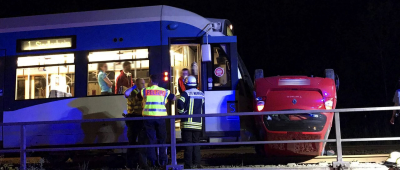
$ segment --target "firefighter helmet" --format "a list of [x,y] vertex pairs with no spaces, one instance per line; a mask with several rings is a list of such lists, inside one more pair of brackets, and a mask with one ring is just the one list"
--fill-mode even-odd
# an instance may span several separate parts
[[185,81],[185,85],[191,87],[196,87],[197,85],[197,81],[195,77],[193,76],[190,76],[186,77]]

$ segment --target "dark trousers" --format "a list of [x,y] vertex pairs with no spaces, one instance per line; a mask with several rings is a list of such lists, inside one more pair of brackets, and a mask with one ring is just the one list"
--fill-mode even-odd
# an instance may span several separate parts
[[[141,145],[145,144],[145,137],[143,131],[143,122],[142,120],[139,120],[135,121],[126,121],[127,129],[127,136],[129,143],[129,145]],[[143,154],[140,154],[143,152],[144,148],[129,148],[127,151],[127,167],[130,168],[136,168],[138,164],[142,166],[146,163],[146,159]],[[127,116],[130,117],[134,117],[132,116]]]
[[[200,165],[201,158],[200,147],[201,146],[186,146],[184,152],[184,166],[188,168],[189,168],[194,165]],[[185,143],[199,143],[200,139],[201,131],[195,130],[182,129],[182,133],[181,131],[182,137],[182,141]]]
[[[147,138],[149,144],[166,144],[167,131],[166,130],[166,124],[164,119],[157,119],[155,120],[144,120],[144,128],[146,132]],[[156,150],[155,148],[148,148],[147,156],[150,161],[155,161],[159,160],[161,164],[162,161],[167,161],[167,158],[166,147],[160,147],[159,150],[159,159],[157,159]]]

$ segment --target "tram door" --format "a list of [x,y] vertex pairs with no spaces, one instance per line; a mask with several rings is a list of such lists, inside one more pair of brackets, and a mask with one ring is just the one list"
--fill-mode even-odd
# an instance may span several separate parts
[[[189,74],[196,77],[198,81],[199,89],[201,90],[200,83],[201,85],[201,74],[200,76],[201,70],[201,63],[200,46],[197,44],[192,44],[188,45],[182,44],[179,44],[170,46],[171,72],[170,70],[171,76],[170,85],[171,93],[178,95],[178,99],[180,95],[179,90],[179,85],[178,81],[182,73],[182,69],[186,68],[189,70]],[[177,138],[180,138],[181,133],[180,132],[180,120],[176,120],[175,125]],[[171,104],[171,114],[175,116],[176,110],[176,102]]]
[[[0,48],[0,122],[3,123],[3,101],[4,85],[4,81],[5,63],[5,50],[1,50]],[[3,143],[2,145],[3,137],[3,127],[0,127],[0,138],[1,144],[0,148],[3,148]]]

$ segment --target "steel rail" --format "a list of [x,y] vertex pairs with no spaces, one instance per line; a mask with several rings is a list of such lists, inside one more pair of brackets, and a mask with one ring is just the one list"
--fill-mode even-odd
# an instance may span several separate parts
[[340,109],[324,110],[326,109],[320,110],[302,110],[278,111],[256,112],[246,112],[224,113],[201,114],[199,115],[182,115],[160,116],[134,117],[130,118],[119,118],[97,119],[88,119],[72,120],[50,121],[45,121],[23,122],[16,122],[0,123],[0,126],[11,126],[26,125],[49,124],[61,124],[76,123],[99,122],[125,121],[136,120],[143,120],[166,119],[173,119],[171,118],[178,119],[184,118],[203,117],[212,117],[235,116],[258,116],[276,114],[294,114],[317,113],[331,113],[335,112],[344,113],[350,112],[381,111],[385,111],[400,110],[400,106],[391,106],[389,107],[374,107],[360,108]]
[[[220,113],[195,115],[179,115],[156,117],[144,117],[122,118],[96,119],[73,120],[51,121],[20,122],[0,123],[0,126],[20,126],[21,129],[20,138],[21,136],[20,149],[14,149],[0,150],[0,153],[7,153],[16,151],[20,153],[20,165],[21,169],[26,169],[26,152],[43,151],[58,151],[81,150],[104,149],[133,148],[158,147],[171,147],[171,153],[172,163],[166,167],[174,169],[181,169],[181,166],[177,165],[176,158],[176,146],[197,146],[220,145],[249,145],[262,144],[285,143],[299,143],[322,142],[336,142],[338,154],[337,157],[337,162],[333,162],[334,168],[339,167],[347,167],[349,163],[343,161],[341,142],[369,141],[377,141],[396,140],[400,140],[398,137],[380,138],[358,138],[342,139],[340,131],[340,120],[339,113],[375,111],[385,111],[400,110],[400,106],[391,106],[389,107],[379,107],[357,108],[342,109],[322,110],[306,110],[284,111],[253,112]],[[48,124],[56,124],[79,123],[99,122],[122,121],[147,120],[162,119],[170,119],[171,123],[171,139],[176,139],[174,119],[197,117],[210,117],[233,116],[258,116],[276,114],[295,114],[318,113],[322,113],[335,113],[335,117],[336,139],[316,140],[301,140],[279,141],[262,141],[240,142],[207,143],[192,143],[176,144],[176,140],[172,140],[171,144],[155,145],[141,145],[109,146],[80,147],[64,148],[46,148],[32,149],[26,148],[26,133],[25,129],[27,125]]]

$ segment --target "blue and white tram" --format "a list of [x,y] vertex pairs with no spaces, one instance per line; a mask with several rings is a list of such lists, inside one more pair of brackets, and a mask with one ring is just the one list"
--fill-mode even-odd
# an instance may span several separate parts
[[[218,19],[208,19],[188,11],[168,6],[142,7],[83,12],[32,16],[0,19],[0,113],[2,122],[24,122],[70,120],[108,118],[121,118],[126,109],[126,101],[122,95],[116,93],[116,87],[112,88],[115,95],[101,96],[97,76],[97,67],[99,63],[106,63],[108,67],[107,76],[115,84],[115,79],[121,72],[123,63],[127,61],[131,63],[131,74],[133,78],[146,78],[146,83],[150,74],[165,75],[162,86],[170,89],[173,93],[178,94],[178,79],[182,68],[192,69],[192,74],[199,77],[200,88],[206,94],[205,112],[227,114],[248,108],[243,102],[246,97],[246,93],[239,93],[237,89],[249,89],[250,84],[246,85],[241,76],[249,78],[245,69],[241,64],[236,47],[236,37],[232,35],[232,25],[228,20]],[[97,144],[127,142],[125,122],[86,123],[46,125],[33,125],[27,127],[27,147],[57,145]],[[215,118],[206,118],[204,131],[207,137],[218,140],[222,137],[239,138],[241,129],[239,117],[235,116]],[[19,127],[2,127],[1,139],[5,148],[19,147]],[[168,109],[170,114],[175,114],[175,106],[171,102]],[[178,131],[180,123],[175,123]]]

